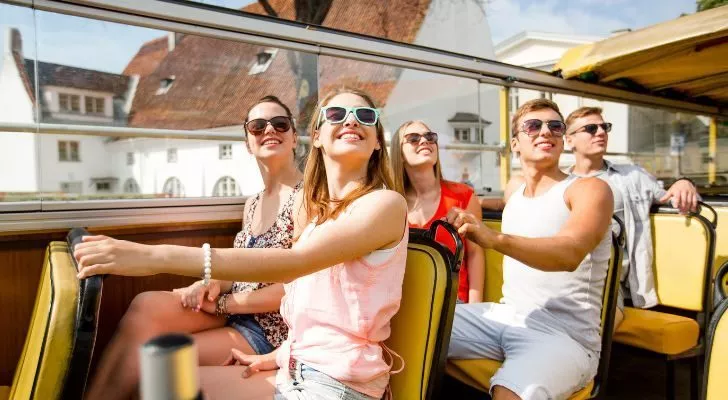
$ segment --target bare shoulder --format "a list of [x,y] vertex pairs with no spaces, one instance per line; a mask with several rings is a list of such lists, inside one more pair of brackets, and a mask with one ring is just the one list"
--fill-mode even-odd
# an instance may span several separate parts
[[504,200],[507,202],[510,197],[519,187],[525,183],[524,177],[520,175],[515,176],[511,177],[506,186],[504,193]]
[[395,191],[386,189],[373,191],[361,197],[359,202],[366,207],[375,207],[390,211],[395,214],[400,213],[407,214],[407,205],[406,200],[402,195]]
[[613,196],[610,186],[604,181],[595,177],[578,178],[566,191],[565,195],[570,203],[576,202],[599,203],[608,202],[610,205],[613,201]]

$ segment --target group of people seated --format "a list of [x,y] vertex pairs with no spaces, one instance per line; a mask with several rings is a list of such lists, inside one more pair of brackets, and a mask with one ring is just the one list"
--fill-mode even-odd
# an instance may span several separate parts
[[[144,292],[134,299],[102,357],[87,394],[87,399],[126,399],[135,393],[139,379],[139,345],[162,333],[181,332],[193,335],[199,354],[201,387],[207,398],[352,399],[387,399],[389,378],[408,363],[383,344],[390,334],[390,319],[399,311],[410,228],[428,228],[435,220],[446,219],[463,236],[465,249],[449,351],[449,358],[487,358],[505,361],[490,383],[494,399],[562,399],[585,385],[595,376],[600,352],[600,319],[602,292],[610,255],[612,213],[626,221],[628,237],[623,280],[634,306],[649,307],[657,303],[651,272],[649,205],[671,199],[683,211],[693,210],[698,202],[695,187],[688,181],[679,181],[666,192],[642,168],[613,165],[603,159],[610,127],[597,108],[581,108],[564,120],[556,104],[543,98],[524,103],[513,116],[510,148],[520,156],[523,174],[506,185],[501,233],[482,224],[481,203],[470,186],[443,180],[438,155],[438,136],[422,121],[407,121],[393,134],[389,158],[379,111],[367,93],[346,87],[325,94],[315,109],[310,122],[311,148],[303,174],[296,168],[295,155],[297,136],[290,109],[275,96],[262,97],[247,112],[245,125],[246,145],[260,167],[266,189],[246,201],[242,226],[231,249],[142,244],[91,235],[74,249],[82,278],[98,274],[137,276],[167,273],[204,278],[190,286],[170,292]],[[503,299],[498,303],[483,303],[484,248],[504,253]],[[558,162],[566,141],[578,158],[572,171],[561,172]]]

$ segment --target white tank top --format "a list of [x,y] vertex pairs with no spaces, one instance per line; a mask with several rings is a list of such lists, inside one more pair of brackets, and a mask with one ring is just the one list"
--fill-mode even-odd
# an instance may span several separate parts
[[[597,247],[587,255],[574,272],[545,272],[528,266],[510,257],[504,257],[503,272],[504,278],[502,303],[511,305],[522,318],[527,327],[543,331],[568,335],[588,349],[598,352],[601,346],[600,333],[602,295],[609,262],[611,247],[611,231],[608,230]],[[512,194],[503,212],[502,233],[532,238],[556,236],[571,214],[564,200],[565,191],[578,177],[571,175],[537,197],[524,197],[525,184]]]

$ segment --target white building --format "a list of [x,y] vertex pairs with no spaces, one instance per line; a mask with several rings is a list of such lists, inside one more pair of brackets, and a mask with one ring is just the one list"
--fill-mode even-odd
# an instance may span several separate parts
[[[31,127],[33,123],[111,126],[122,126],[126,124],[126,116],[134,80],[126,76],[43,62],[24,58],[22,51],[22,39],[17,29],[7,29],[0,75],[0,122],[20,124]],[[117,191],[115,173],[109,163],[105,138],[90,136],[2,132],[0,139],[0,192],[58,192],[80,194],[103,194]]]
[[[0,133],[0,170],[13,172],[0,174],[0,192],[46,192],[91,195],[202,196],[251,194],[263,189],[257,165],[242,142],[244,114],[252,102],[270,93],[278,96],[293,109],[295,116],[302,120],[311,109],[305,94],[312,98],[334,86],[345,84],[365,89],[383,108],[383,121],[389,136],[404,120],[423,119],[440,137],[440,143],[498,144],[498,88],[479,85],[478,81],[323,56],[317,57],[269,47],[174,33],[143,44],[120,75],[24,59],[20,35],[15,29],[8,32],[0,79],[0,123],[93,125],[161,129],[213,131],[240,134],[240,141],[183,140],[18,133]],[[494,55],[487,19],[475,2],[423,2],[399,6],[385,2],[379,8],[358,2],[334,2],[322,25],[400,41],[493,59]],[[445,149],[441,158],[445,178],[458,181],[467,173],[477,188],[499,186],[496,153]],[[368,23],[352,27],[347,18],[352,13]],[[286,0],[271,2],[285,13],[294,9],[285,6]],[[301,83],[314,70],[316,81]],[[256,2],[244,11],[259,12]],[[38,71],[38,89],[34,82],[36,64]]]

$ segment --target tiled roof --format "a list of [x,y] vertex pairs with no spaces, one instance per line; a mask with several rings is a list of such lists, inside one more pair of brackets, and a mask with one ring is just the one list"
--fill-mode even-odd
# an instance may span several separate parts
[[25,59],[24,64],[27,75],[33,85],[36,65],[38,66],[38,81],[41,87],[46,86],[55,86],[111,93],[116,96],[124,96],[128,89],[129,77],[121,75],[63,65],[38,61],[31,59]]
[[[136,93],[129,118],[130,126],[175,129],[205,129],[243,124],[245,112],[252,102],[268,94],[274,94],[291,107],[294,114],[300,117],[296,101],[296,83],[292,65],[301,61],[291,51],[279,49],[267,69],[259,74],[248,75],[258,56],[266,47],[238,42],[190,35],[185,35],[176,45],[175,49],[158,61],[160,43],[166,43],[166,37],[145,44],[124,71],[142,74]],[[415,39],[429,7],[430,0],[405,0],[394,2],[387,0],[334,0],[322,25],[328,27],[410,43]],[[379,105],[385,104],[399,76],[400,70],[396,68],[323,56],[318,59],[319,88],[323,91],[343,84],[359,87],[370,93]],[[269,0],[281,18],[292,20],[295,12],[293,0]],[[245,12],[265,14],[261,5],[256,2],[244,8]],[[166,93],[159,91],[161,80],[174,78],[172,85]]]
[[165,36],[145,43],[124,70],[122,74],[127,76],[138,75],[142,77],[149,75],[156,69],[168,53],[168,40]]

